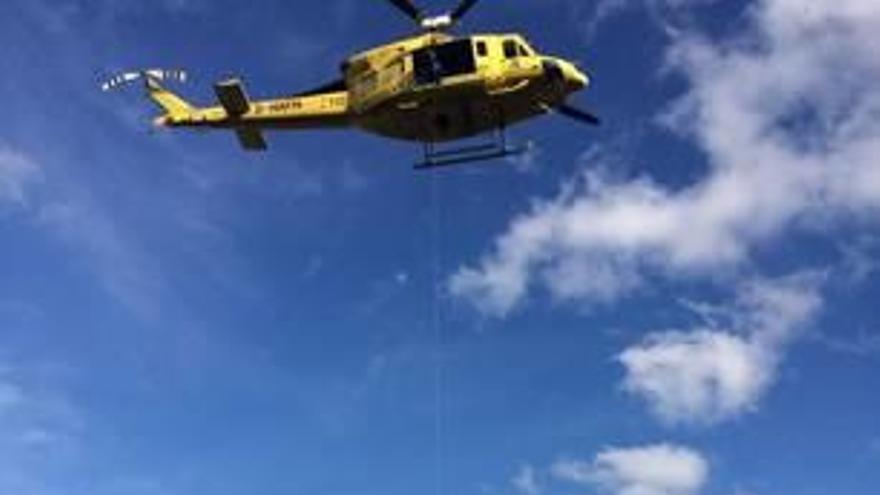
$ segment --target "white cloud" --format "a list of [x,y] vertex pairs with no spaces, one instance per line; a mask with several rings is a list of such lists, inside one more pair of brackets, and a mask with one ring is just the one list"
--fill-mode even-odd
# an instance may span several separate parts
[[9,202],[21,206],[26,204],[27,186],[39,178],[41,173],[40,169],[34,161],[25,155],[0,144],[0,203]]
[[593,461],[573,460],[558,461],[551,469],[553,476],[560,480],[588,486],[594,486],[605,492],[617,495],[691,495],[699,492],[707,481],[710,469],[708,461],[699,453],[684,447],[663,444],[651,446],[622,449],[608,449],[598,454]]
[[802,276],[776,281],[764,281],[747,284],[741,288],[737,303],[727,310],[732,328],[724,330],[712,327],[681,331],[659,332],[649,335],[643,342],[624,351],[618,358],[626,370],[623,386],[626,391],[644,399],[659,418],[668,423],[686,423],[709,424],[733,418],[753,410],[765,392],[775,381],[778,364],[787,346],[821,306],[814,277]]
[[[662,118],[663,124],[691,139],[708,157],[709,173],[703,181],[675,191],[646,178],[620,183],[592,170],[572,179],[556,198],[538,202],[527,213],[515,219],[477,266],[463,267],[450,279],[450,290],[487,314],[502,317],[510,314],[535,286],[544,286],[557,300],[611,301],[638,288],[649,275],[710,276],[748,261],[754,246],[776,239],[787,231],[808,224],[817,229],[836,220],[875,221],[880,205],[880,89],[876,82],[880,76],[880,3],[873,1],[812,2],[808,5],[798,0],[763,0],[751,11],[752,27],[734,42],[719,47],[694,34],[677,36],[668,51],[668,68],[685,75],[690,89]],[[602,161],[591,155],[591,167]]]
[[721,332],[696,331],[688,333],[672,332],[653,335],[640,346],[628,349],[619,357],[627,372],[624,387],[628,391],[645,398],[660,417],[667,421],[716,421],[739,413],[751,407],[770,382],[773,365],[770,358],[741,337]]

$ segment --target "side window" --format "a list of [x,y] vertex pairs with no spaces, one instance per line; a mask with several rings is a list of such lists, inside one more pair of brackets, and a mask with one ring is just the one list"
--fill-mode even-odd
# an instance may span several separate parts
[[518,49],[518,52],[521,57],[527,57],[530,55],[528,51],[525,47],[524,45],[520,44],[517,45]]
[[483,41],[478,41],[476,44],[477,55],[480,57],[486,57],[488,54],[487,46],[485,42]]
[[476,69],[476,62],[471,39],[464,39],[418,50],[413,53],[413,59],[415,78],[417,85],[434,84],[444,78],[473,73]]
[[416,84],[421,85],[432,84],[437,82],[439,78],[439,67],[436,55],[433,49],[424,49],[414,52],[413,57],[414,69]]
[[518,50],[517,43],[512,40],[506,40],[503,45],[504,54],[507,59],[512,59],[518,57]]

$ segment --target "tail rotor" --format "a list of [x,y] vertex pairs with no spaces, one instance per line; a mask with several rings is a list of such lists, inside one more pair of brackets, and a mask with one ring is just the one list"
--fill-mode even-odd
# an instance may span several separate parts
[[166,89],[163,83],[167,81],[186,82],[188,77],[185,71],[178,69],[144,69],[146,70],[124,72],[113,76],[101,84],[102,91],[107,92],[123,88],[143,80],[147,96],[165,113],[154,121],[155,125],[160,127],[185,121],[192,116],[197,109],[180,96]]
[[138,81],[143,80],[147,82],[158,82],[171,81],[184,83],[188,80],[188,75],[186,71],[178,69],[146,69],[138,71],[130,71],[117,74],[108,79],[101,84],[102,91],[106,92],[118,89],[132,84]]

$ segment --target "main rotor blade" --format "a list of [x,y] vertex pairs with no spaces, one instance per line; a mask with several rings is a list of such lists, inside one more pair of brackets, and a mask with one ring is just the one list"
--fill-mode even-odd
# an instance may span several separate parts
[[409,0],[388,0],[392,4],[409,17],[418,23],[423,18],[422,11],[417,7]]
[[563,104],[553,109],[557,112],[567,117],[587,124],[596,126],[600,125],[600,119],[590,112],[567,105]]
[[463,0],[456,9],[450,15],[453,20],[458,21],[468,13],[475,5],[480,0]]

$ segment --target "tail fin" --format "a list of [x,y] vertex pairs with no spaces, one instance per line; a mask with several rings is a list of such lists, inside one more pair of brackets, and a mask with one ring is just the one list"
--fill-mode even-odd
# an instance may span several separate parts
[[160,107],[166,114],[156,121],[165,121],[168,117],[172,120],[190,115],[194,111],[194,107],[178,95],[168,90],[162,85],[162,81],[170,80],[185,82],[187,78],[186,72],[179,70],[150,69],[119,74],[102,84],[101,88],[104,92],[124,87],[143,78],[149,98]]
[[149,97],[170,117],[173,119],[187,116],[193,112],[194,107],[178,95],[168,90],[157,80],[148,76],[146,79],[146,85]]

